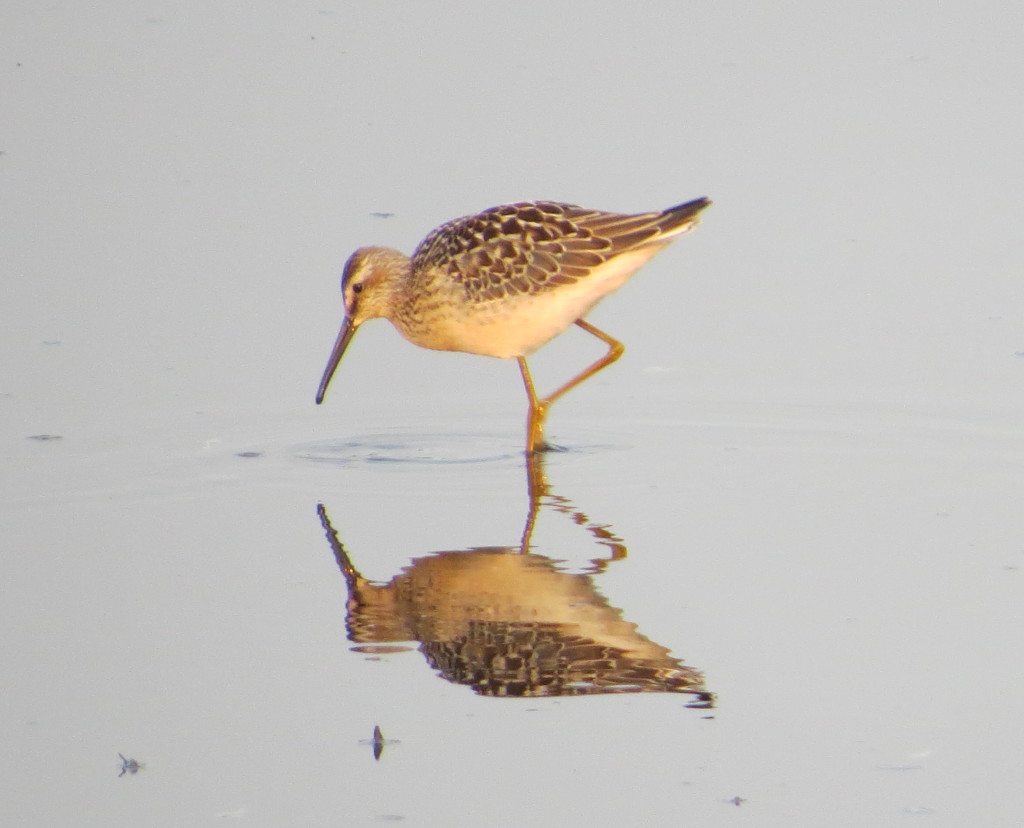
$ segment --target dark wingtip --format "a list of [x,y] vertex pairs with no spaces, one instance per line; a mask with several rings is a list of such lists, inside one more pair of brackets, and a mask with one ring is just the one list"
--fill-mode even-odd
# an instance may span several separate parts
[[712,204],[711,200],[706,197],[702,197],[675,206],[662,211],[666,214],[672,214],[682,218],[688,217],[694,215]]

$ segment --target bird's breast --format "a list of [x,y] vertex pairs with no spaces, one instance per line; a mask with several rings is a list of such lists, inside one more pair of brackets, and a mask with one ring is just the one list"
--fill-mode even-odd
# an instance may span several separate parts
[[621,286],[664,245],[654,244],[616,256],[571,283],[526,293],[505,292],[494,298],[472,297],[456,283],[430,285],[432,289],[415,291],[411,300],[391,320],[406,339],[424,348],[464,352],[502,358],[509,358],[529,355],[587,314],[598,301]]

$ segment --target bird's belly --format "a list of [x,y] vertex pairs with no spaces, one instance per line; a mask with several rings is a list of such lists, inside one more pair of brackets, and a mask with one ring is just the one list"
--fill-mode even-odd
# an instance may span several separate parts
[[571,286],[555,294],[539,294],[510,297],[451,308],[442,316],[424,319],[425,325],[401,331],[406,338],[418,345],[431,349],[458,351],[502,358],[510,358],[528,355],[562,332],[588,312],[600,297],[594,298],[586,291],[580,296]]
[[585,316],[600,299],[619,288],[664,245],[655,244],[613,258],[574,283],[535,293],[506,295],[490,300],[466,301],[463,294],[431,297],[406,318],[395,322],[403,336],[422,347],[438,350],[450,350],[503,358],[519,357],[528,355],[565,330],[577,320]]

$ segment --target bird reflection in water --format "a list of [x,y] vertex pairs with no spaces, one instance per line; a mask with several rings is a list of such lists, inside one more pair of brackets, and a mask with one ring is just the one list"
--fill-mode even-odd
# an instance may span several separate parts
[[669,656],[669,650],[646,638],[597,592],[592,575],[560,571],[556,561],[529,551],[534,524],[542,504],[567,515],[590,532],[596,541],[609,550],[606,557],[593,560],[595,573],[626,554],[626,546],[605,527],[593,522],[566,499],[550,492],[537,454],[528,460],[529,512],[520,545],[439,552],[415,559],[386,584],[371,582],[359,573],[321,503],[318,507],[319,517],[348,587],[347,622],[349,637],[361,649],[394,642],[416,641],[431,667],[452,683],[468,685],[478,694],[501,697],[571,696],[616,693],[659,692],[691,694],[690,707],[713,707],[713,695],[706,691],[702,673]]

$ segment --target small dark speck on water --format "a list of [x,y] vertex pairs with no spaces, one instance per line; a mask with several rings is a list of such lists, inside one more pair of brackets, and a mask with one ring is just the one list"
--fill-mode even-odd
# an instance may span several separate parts
[[26,438],[39,441],[47,441],[64,439],[62,435],[39,434],[37,435],[31,435]]
[[49,340],[41,342],[43,345],[52,346],[57,346],[63,344],[61,340]]
[[374,760],[379,761],[383,752],[385,745],[399,744],[399,740],[386,739],[383,735],[380,726],[375,724],[371,740],[360,740],[360,744],[369,744],[372,748]]
[[738,807],[747,801],[747,800],[739,796],[735,796],[730,799],[726,800],[726,802],[733,805]]
[[243,451],[236,453],[236,456],[244,458],[257,458],[263,456],[263,452],[257,451]]
[[121,760],[121,764],[120,773],[118,774],[119,778],[127,773],[134,775],[141,769],[144,768],[144,764],[139,762],[133,758],[127,758],[122,753],[117,753]]
[[395,215],[393,212],[371,212],[370,216],[384,219],[392,217]]

